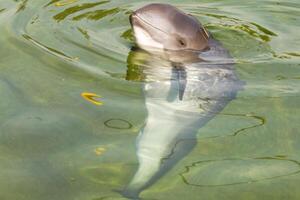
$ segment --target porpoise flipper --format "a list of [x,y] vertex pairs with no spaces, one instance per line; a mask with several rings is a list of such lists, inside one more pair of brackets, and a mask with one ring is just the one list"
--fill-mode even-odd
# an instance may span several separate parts
[[181,101],[183,100],[183,98],[187,82],[187,73],[184,67],[176,65],[173,65],[172,71],[170,88],[169,93],[167,99],[168,102],[172,102],[173,101],[177,98]]

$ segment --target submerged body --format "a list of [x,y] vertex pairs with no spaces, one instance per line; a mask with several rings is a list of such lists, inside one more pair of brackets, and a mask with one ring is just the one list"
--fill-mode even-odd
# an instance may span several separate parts
[[[168,171],[180,160],[191,151],[196,144],[197,131],[225,107],[236,95],[242,85],[237,77],[232,64],[232,60],[228,52],[218,41],[214,40],[194,18],[169,5],[163,4],[151,4],[136,11],[131,17],[131,21],[138,46],[144,49],[130,54],[143,54],[143,59],[139,60],[138,56],[130,56],[129,65],[133,62],[141,67],[145,83],[144,88],[145,101],[148,113],[146,122],[137,139],[137,155],[139,162],[139,167],[133,178],[123,193],[128,198],[137,198],[142,191],[152,184]],[[156,34],[165,33],[163,40]],[[182,20],[178,21],[179,16]]]

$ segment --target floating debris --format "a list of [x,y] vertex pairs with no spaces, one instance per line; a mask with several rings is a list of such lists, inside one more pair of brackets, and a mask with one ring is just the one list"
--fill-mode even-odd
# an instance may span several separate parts
[[86,100],[94,104],[99,106],[102,105],[103,105],[103,103],[93,98],[100,98],[102,97],[94,93],[83,92],[82,94],[81,92],[81,96]]
[[94,151],[97,156],[99,156],[103,154],[105,151],[106,153],[106,149],[102,147],[99,147],[94,150]]

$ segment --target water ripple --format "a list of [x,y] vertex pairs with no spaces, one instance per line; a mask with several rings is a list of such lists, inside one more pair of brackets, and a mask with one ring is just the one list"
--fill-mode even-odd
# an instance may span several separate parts
[[[238,185],[243,184],[247,184],[275,179],[283,177],[295,175],[300,173],[300,162],[296,160],[285,158],[281,156],[277,156],[273,157],[269,157],[246,158],[232,158],[212,160],[208,160],[198,161],[191,164],[185,167],[185,171],[179,174],[185,184],[190,186],[201,187],[216,187]],[[208,165],[209,170],[212,171],[218,170],[218,178],[223,175],[223,179],[209,180],[202,177],[197,173],[204,174],[201,176],[205,176],[205,165]],[[218,180],[224,180],[229,182],[220,183]],[[221,163],[221,168],[213,169]],[[199,171],[196,170],[199,168]]]
[[64,59],[69,61],[73,61],[78,60],[78,57],[71,57],[60,51],[55,49],[42,44],[42,43],[39,42],[30,37],[29,35],[23,34],[22,36],[27,40],[31,42],[38,47],[58,57],[60,57]]

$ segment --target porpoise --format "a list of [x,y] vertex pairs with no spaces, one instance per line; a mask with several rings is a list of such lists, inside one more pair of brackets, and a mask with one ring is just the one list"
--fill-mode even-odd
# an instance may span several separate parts
[[231,100],[235,98],[238,91],[242,89],[243,84],[239,79],[234,69],[233,60],[229,53],[201,24],[196,18],[182,11],[171,5],[154,3],[147,5],[133,12],[130,16],[130,21],[138,48],[134,48],[128,57],[128,70],[127,79],[131,80],[130,71],[131,65],[140,66],[140,73],[144,83],[143,88],[148,115],[143,128],[140,132],[136,142],[136,150],[139,166],[132,179],[122,192],[123,196],[132,199],[138,199],[141,192],[153,184],[159,179],[192,150],[197,143],[197,131],[202,127],[225,107]]

